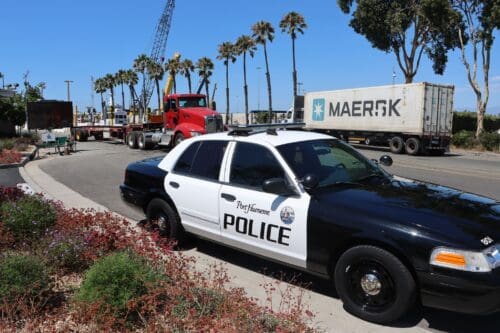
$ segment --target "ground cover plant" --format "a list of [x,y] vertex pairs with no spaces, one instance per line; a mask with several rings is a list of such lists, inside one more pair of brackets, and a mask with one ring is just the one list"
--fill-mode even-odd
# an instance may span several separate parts
[[[194,269],[195,260],[173,249],[174,244],[154,231],[137,228],[124,219],[110,213],[87,210],[66,209],[59,203],[50,202],[38,196],[28,196],[16,189],[0,188],[0,331],[61,331],[180,332],[203,331],[226,332],[296,332],[313,331],[308,325],[312,315],[305,307],[301,298],[288,293],[279,309],[259,305],[240,288],[228,287],[229,278],[222,267],[212,266],[206,271],[200,272]],[[269,292],[276,290],[271,284],[264,287]]]
[[29,134],[29,133],[22,136],[13,138],[4,138],[0,139],[0,164],[6,164],[19,163],[22,159],[22,153],[28,150],[29,146],[35,143],[38,137],[36,134]]

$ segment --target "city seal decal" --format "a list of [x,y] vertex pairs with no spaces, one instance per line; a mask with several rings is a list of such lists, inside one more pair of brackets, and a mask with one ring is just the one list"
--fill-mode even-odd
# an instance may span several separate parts
[[288,225],[292,223],[293,223],[295,216],[294,210],[290,207],[286,206],[281,209],[280,216],[281,219],[284,224]]

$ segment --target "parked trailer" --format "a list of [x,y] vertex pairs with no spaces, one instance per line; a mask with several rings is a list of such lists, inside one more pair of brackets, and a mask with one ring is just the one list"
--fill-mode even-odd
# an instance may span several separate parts
[[124,139],[124,127],[122,126],[90,125],[82,125],[73,127],[73,135],[77,141],[87,141],[89,137],[93,137],[97,140],[114,139]]
[[[388,143],[393,153],[407,153],[411,155],[427,152],[442,154],[449,149],[452,131],[453,105],[454,86],[425,83],[418,83],[329,91],[306,93],[304,97],[303,119],[294,116],[294,121],[303,121],[307,130],[328,133],[344,139],[355,138],[368,144],[381,143]],[[296,104],[295,110],[299,109]]]

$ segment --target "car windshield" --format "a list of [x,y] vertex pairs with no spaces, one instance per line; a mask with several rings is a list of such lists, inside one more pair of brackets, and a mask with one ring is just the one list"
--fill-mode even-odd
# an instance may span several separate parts
[[305,175],[310,174],[315,175],[319,181],[319,187],[324,187],[340,183],[357,183],[376,176],[385,177],[387,174],[383,171],[374,163],[364,157],[346,144],[336,139],[327,139],[323,140],[315,140],[291,143],[279,146],[277,148],[295,174],[298,179],[302,179]]
[[183,97],[179,98],[179,107],[181,108],[194,107],[206,107],[206,102],[204,97]]

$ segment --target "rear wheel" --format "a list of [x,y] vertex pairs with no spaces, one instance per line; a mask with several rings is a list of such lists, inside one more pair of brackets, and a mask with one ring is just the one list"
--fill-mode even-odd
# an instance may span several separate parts
[[141,133],[137,135],[137,144],[139,149],[143,150],[147,149],[146,146],[146,139],[144,133]]
[[133,131],[134,132],[130,132],[127,136],[127,142],[128,146],[132,149],[136,149],[138,147],[137,138],[137,133]]
[[157,223],[161,235],[175,240],[180,244],[185,238],[185,234],[184,230],[176,213],[169,203],[164,200],[158,198],[154,198],[149,204],[146,210],[146,214],[148,222],[153,223]]
[[77,130],[75,134],[75,137],[76,141],[82,142],[83,141],[87,141],[87,134],[86,132],[81,130]]
[[390,149],[392,153],[399,154],[403,153],[404,151],[405,146],[404,142],[402,138],[398,136],[394,136],[396,137],[391,138],[389,142]]
[[340,258],[335,266],[334,278],[337,292],[347,310],[362,319],[382,324],[392,322],[402,317],[416,303],[416,285],[412,275],[400,260],[389,252],[374,246],[363,245],[354,247],[346,251]]
[[408,140],[407,138],[405,145],[407,154],[412,155],[418,155],[420,151],[421,147],[420,140],[417,138],[409,138]]

